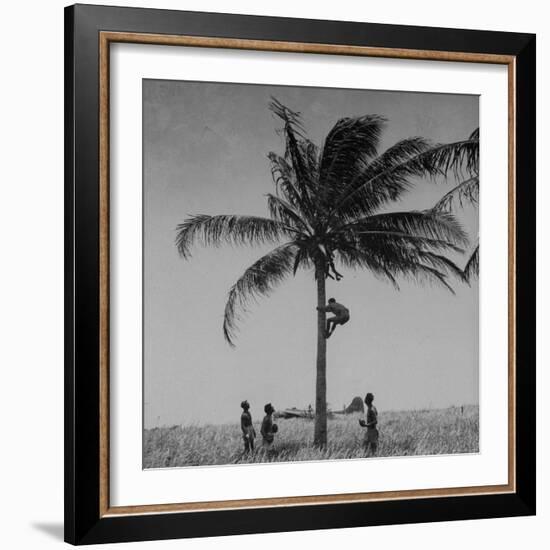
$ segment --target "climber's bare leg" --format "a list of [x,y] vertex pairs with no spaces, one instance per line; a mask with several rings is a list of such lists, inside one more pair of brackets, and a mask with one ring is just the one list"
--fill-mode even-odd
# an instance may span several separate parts
[[326,331],[325,335],[327,339],[331,336],[335,329],[337,324],[335,318],[329,318],[327,321],[326,327]]
[[328,339],[332,333],[332,323],[330,319],[326,322],[325,338],[327,338]]

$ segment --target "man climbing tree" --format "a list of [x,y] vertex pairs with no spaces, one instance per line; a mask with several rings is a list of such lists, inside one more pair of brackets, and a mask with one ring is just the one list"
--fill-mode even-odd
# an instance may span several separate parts
[[349,310],[344,305],[337,303],[334,298],[329,298],[327,306],[315,308],[319,311],[334,313],[334,316],[327,319],[326,322],[325,337],[328,339],[334,331],[337,325],[343,325],[349,321],[350,317]]

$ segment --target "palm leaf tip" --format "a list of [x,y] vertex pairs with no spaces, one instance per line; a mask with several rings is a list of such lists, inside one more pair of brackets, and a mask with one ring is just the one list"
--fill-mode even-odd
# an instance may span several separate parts
[[302,124],[301,113],[293,110],[281,103],[278,99],[271,95],[271,99],[269,103],[269,108],[275,115],[281,119],[287,124],[289,124],[299,130],[304,131],[304,128]]
[[463,272],[464,278],[470,285],[473,278],[478,276],[479,272],[479,243],[475,248],[473,252],[467,262]]
[[448,290],[451,294],[456,295],[456,292],[447,280],[447,275],[441,272],[434,268],[427,266],[423,265],[422,268],[425,272],[429,273],[431,277],[430,280],[439,282],[442,286]]

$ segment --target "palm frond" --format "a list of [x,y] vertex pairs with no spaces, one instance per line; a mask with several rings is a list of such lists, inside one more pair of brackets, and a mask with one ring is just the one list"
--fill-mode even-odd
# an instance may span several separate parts
[[269,109],[278,117],[291,127],[294,133],[300,136],[306,133],[302,122],[301,113],[293,110],[283,104],[275,97],[271,96],[269,105]]
[[361,247],[359,247],[354,243],[349,243],[339,247],[336,253],[337,260],[345,267],[349,269],[366,269],[373,273],[377,278],[389,280],[394,287],[398,290],[400,289],[399,285],[395,276],[387,264],[380,258]]
[[253,265],[249,267],[232,287],[229,292],[224,314],[223,331],[226,340],[232,347],[238,330],[238,323],[246,312],[250,301],[269,294],[284,278],[293,272],[294,258],[298,248],[294,243],[287,243],[275,249],[256,261]]
[[270,214],[275,220],[279,220],[289,226],[300,232],[311,233],[311,228],[306,220],[297,209],[283,199],[277,196],[271,194],[267,194],[268,208]]
[[[408,160],[415,158],[432,147],[431,143],[420,137],[412,137],[400,141],[390,147],[364,167],[355,176],[340,192],[335,198],[332,212],[336,212],[338,217],[344,217],[348,218],[372,214],[385,204],[397,200],[412,187],[410,179],[415,176],[424,175],[426,168],[418,163],[408,164]],[[353,192],[353,200],[347,202],[346,197]]]
[[272,178],[277,192],[281,190],[286,199],[295,205],[300,201],[300,193],[296,186],[296,177],[292,165],[288,160],[273,152],[270,152],[267,156],[270,161]]
[[410,274],[415,281],[423,284],[427,282],[433,284],[434,282],[439,284],[446,289],[452,294],[457,294],[447,280],[447,275],[437,269],[427,265],[421,264],[417,264],[410,267],[408,272],[405,274]]
[[188,218],[181,224],[177,226],[176,246],[181,256],[186,259],[191,256],[191,247],[196,242],[205,246],[219,246],[222,242],[239,245],[246,244],[255,244],[278,243],[281,239],[295,233],[294,229],[277,220],[254,216],[224,215],[196,215]]
[[272,97],[269,107],[272,112],[284,122],[284,132],[286,143],[285,158],[290,159],[301,196],[305,196],[308,189],[315,186],[315,182],[312,178],[313,174],[308,169],[308,164],[309,160],[307,143],[309,143],[305,135],[305,129],[302,124],[301,117],[301,113],[293,111],[278,101],[276,98]]
[[428,282],[435,282],[442,285],[454,294],[454,290],[448,280],[450,276],[460,280],[465,280],[462,271],[454,262],[445,256],[422,248],[395,245],[391,246],[384,242],[375,244],[362,242],[357,249],[360,253],[360,263],[368,260],[367,264],[370,264],[370,269],[380,272],[395,285],[398,277],[400,277],[421,283]]
[[397,244],[400,246],[411,246],[421,250],[451,250],[458,253],[464,253],[464,249],[446,240],[438,239],[398,232],[382,230],[368,230],[364,231],[358,230],[354,230],[353,234],[359,239],[367,239],[371,237],[378,240],[386,241],[392,244]]
[[418,160],[422,163],[427,164],[434,173],[446,176],[450,173],[454,175],[456,179],[461,179],[465,172],[470,176],[479,174],[479,129],[476,129],[467,139],[446,144],[441,144],[434,147],[421,155]]
[[459,206],[463,207],[465,202],[471,205],[475,205],[478,203],[479,195],[479,176],[473,176],[457,185],[447,193],[437,202],[433,208],[435,210],[440,210],[451,211],[455,202],[458,202]]
[[370,160],[376,156],[381,133],[386,120],[385,118],[377,115],[367,115],[358,117],[339,119],[326,138],[320,160],[319,178],[323,196],[330,199],[339,191],[357,177],[365,168]]
[[460,280],[465,281],[464,273],[457,264],[445,256],[431,252],[421,251],[419,254],[419,258],[424,265],[428,264],[446,277],[450,274],[453,275]]
[[450,275],[464,281],[463,272],[455,263],[440,253],[445,251],[464,252],[458,245],[467,245],[468,238],[460,225],[450,213],[430,211],[421,212],[402,212],[374,215],[345,224],[333,232],[334,247],[341,262],[348,267],[361,267],[369,269],[377,275],[390,280],[394,286],[398,287],[397,280],[399,276],[415,280],[435,282],[454,292],[447,279]]
[[319,162],[320,156],[319,147],[309,139],[305,138],[300,141],[300,146],[302,151],[302,155],[307,169],[310,176],[309,180],[313,182],[318,182],[319,176]]
[[312,268],[314,264],[306,245],[305,247],[299,246],[296,253],[294,261],[293,270],[293,274],[295,275],[299,268],[303,267],[307,269]]
[[471,280],[479,275],[479,244],[478,244],[469,258],[463,271],[464,277],[469,283]]
[[369,269],[375,276],[389,280],[395,288],[400,289],[396,278],[400,277],[420,283],[436,283],[442,286],[454,294],[454,290],[448,281],[450,274],[463,280],[462,272],[456,264],[444,256],[410,247],[392,246],[382,242],[370,242],[343,247],[338,250],[338,258],[345,267],[353,268]]
[[468,139],[462,141],[428,147],[398,163],[391,164],[367,178],[355,180],[351,185],[346,186],[331,210],[332,215],[346,212],[357,199],[356,204],[361,204],[360,197],[365,189],[374,189],[378,182],[388,181],[395,177],[397,178],[426,175],[430,177],[441,176],[446,177],[451,170],[458,178],[466,159],[466,169],[473,174],[478,169],[479,149],[479,141],[474,134]]
[[[268,154],[271,164],[271,172],[277,195],[281,195],[298,213],[301,217],[303,216],[309,220],[313,219],[314,213],[314,206],[311,198],[312,194],[311,191],[303,186],[300,188],[296,180],[296,176],[292,165],[284,158],[272,152]],[[308,166],[309,171],[315,169]]]
[[433,210],[424,211],[394,212],[367,216],[342,225],[334,230],[335,232],[380,231],[388,231],[443,241],[453,245],[467,245],[469,241],[468,237],[461,225],[452,214]]

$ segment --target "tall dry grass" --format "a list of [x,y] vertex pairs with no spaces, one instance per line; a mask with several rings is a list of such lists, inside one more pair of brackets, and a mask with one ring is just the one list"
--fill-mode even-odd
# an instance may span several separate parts
[[[273,448],[266,452],[261,447],[261,435],[256,441],[256,452],[247,455],[243,454],[243,444],[239,424],[164,427],[145,430],[143,455],[145,468],[155,468],[269,462],[327,460],[361,458],[365,456],[362,446],[364,431],[358,424],[359,415],[352,414],[331,419],[328,424],[328,446],[322,450],[313,447],[313,421],[308,419],[277,419],[279,428]],[[479,451],[479,413],[477,405],[434,410],[380,412],[379,417],[379,428],[380,436],[378,457],[398,456],[473,453]],[[255,422],[256,431],[259,436],[259,423]]]

